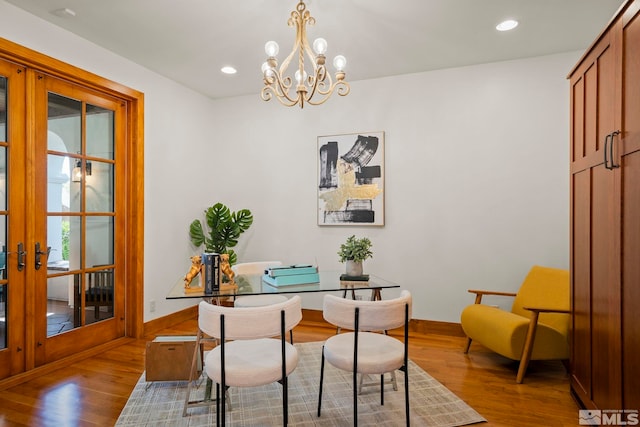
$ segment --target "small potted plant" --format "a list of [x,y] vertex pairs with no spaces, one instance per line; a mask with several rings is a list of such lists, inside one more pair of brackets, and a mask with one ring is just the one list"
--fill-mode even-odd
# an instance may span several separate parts
[[346,274],[349,276],[361,276],[363,273],[363,268],[362,264],[364,260],[373,256],[371,249],[372,245],[371,241],[367,237],[357,238],[353,234],[341,245],[338,254],[340,258],[340,262],[346,262]]

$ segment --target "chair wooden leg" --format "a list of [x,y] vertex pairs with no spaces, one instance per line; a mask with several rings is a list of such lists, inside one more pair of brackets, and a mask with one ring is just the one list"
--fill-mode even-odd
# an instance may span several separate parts
[[519,385],[522,383],[525,374],[532,354],[534,340],[537,327],[537,323],[539,314],[537,311],[532,311],[530,322],[526,337],[523,351],[517,375],[516,381]]
[[464,354],[468,354],[472,340],[470,337],[467,337],[466,345],[465,346],[464,350]]

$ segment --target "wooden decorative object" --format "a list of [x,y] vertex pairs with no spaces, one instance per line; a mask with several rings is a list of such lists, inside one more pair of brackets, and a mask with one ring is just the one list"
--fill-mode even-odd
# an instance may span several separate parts
[[190,257],[192,264],[190,269],[184,277],[185,287],[189,287],[192,281],[201,271],[201,256],[193,256]]
[[200,273],[202,269],[201,256],[193,256],[190,257],[192,264],[189,271],[187,273],[184,278],[184,285],[185,293],[192,293],[201,292],[205,289],[201,286],[191,286],[193,279]]
[[[192,264],[184,279],[184,293],[198,293],[206,291],[202,279],[197,286],[192,283],[194,278],[200,273],[201,279],[204,277],[204,267],[201,256],[193,256],[190,257]],[[231,295],[236,294],[238,287],[234,280],[235,275],[229,263],[229,254],[220,254],[220,271],[227,277],[228,282],[224,283],[220,283],[220,288],[219,293],[222,295],[226,294]],[[220,281],[222,281],[222,275],[220,275]]]
[[[227,284],[237,287],[235,283],[234,278],[235,274],[231,267],[229,263],[229,254],[220,254],[220,271],[228,278]],[[223,289],[223,285],[221,282],[221,290]]]
[[204,287],[202,286],[187,286],[189,287],[185,287],[184,290],[185,294],[198,293],[204,293]]

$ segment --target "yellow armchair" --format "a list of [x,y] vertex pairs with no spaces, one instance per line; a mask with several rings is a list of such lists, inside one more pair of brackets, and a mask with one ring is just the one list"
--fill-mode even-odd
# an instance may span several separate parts
[[[468,338],[464,353],[468,353],[472,340],[507,358],[520,361],[516,381],[521,384],[530,360],[565,360],[569,358],[570,292],[569,272],[565,270],[533,265],[517,293],[469,290],[476,295],[474,304],[466,307],[461,314],[461,325]],[[494,307],[482,304],[483,295],[494,295],[515,297],[512,308],[510,312]]]

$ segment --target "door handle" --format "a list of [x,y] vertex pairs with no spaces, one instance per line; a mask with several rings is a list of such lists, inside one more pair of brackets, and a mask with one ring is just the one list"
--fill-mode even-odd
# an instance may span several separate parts
[[25,266],[25,261],[26,251],[24,251],[24,245],[21,241],[18,244],[17,256],[18,254],[18,266],[17,264],[18,271],[22,271]]
[[605,137],[604,143],[604,147],[603,151],[604,155],[604,165],[605,169],[610,169],[609,165],[608,164],[608,142],[611,135],[612,134],[607,134]]
[[36,241],[35,246],[35,268],[36,270],[40,269],[41,265],[42,265],[41,260],[41,255],[46,255],[48,259],[51,250],[51,246],[47,247],[47,251],[45,252],[41,251],[40,243]]
[[611,164],[609,169],[619,168],[621,164],[616,164],[614,161],[614,151],[613,149],[615,137],[621,133],[618,129],[610,134],[611,137],[609,147],[609,157]]

